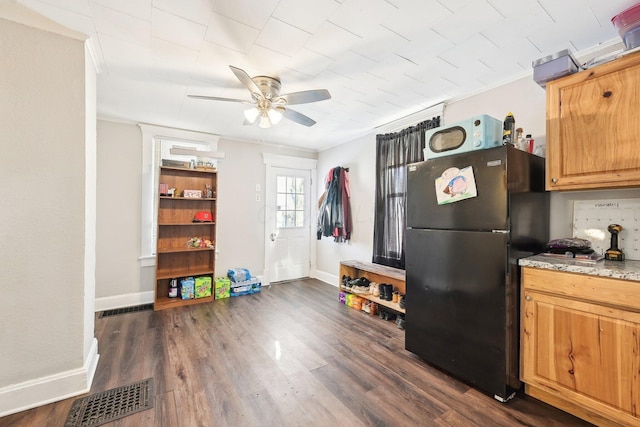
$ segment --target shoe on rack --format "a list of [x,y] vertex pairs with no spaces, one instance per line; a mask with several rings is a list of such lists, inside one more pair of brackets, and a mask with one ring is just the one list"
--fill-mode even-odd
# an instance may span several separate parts
[[379,297],[380,293],[380,284],[373,282],[372,282],[370,290],[371,290],[371,294],[375,297]]
[[362,305],[362,311],[367,312],[365,313],[370,313],[371,308],[371,302],[367,300]]
[[405,325],[406,321],[405,320],[402,316],[398,316],[395,323],[399,329],[405,329]]
[[372,301],[370,301],[370,313],[372,316],[377,315],[378,315],[379,311],[379,309],[378,304]]
[[400,294],[399,304],[400,308],[405,309],[406,307],[406,301],[405,296],[403,293],[401,296]]
[[386,288],[385,291],[384,300],[388,301],[392,301],[393,286],[389,284],[386,284],[385,287]]
[[379,293],[378,297],[382,300],[386,300],[387,284],[382,283],[382,284],[379,285]]

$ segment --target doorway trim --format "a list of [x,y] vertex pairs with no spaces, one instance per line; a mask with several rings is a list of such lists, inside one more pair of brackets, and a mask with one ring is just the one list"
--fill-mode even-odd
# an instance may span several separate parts
[[265,168],[264,235],[264,268],[262,282],[264,286],[270,284],[270,265],[271,267],[269,246],[270,238],[270,229],[267,225],[269,218],[269,211],[268,206],[275,204],[275,200],[272,200],[275,190],[267,178],[275,167],[309,171],[311,179],[310,186],[310,208],[309,215],[310,221],[309,240],[310,244],[309,251],[309,277],[316,277],[316,245],[314,241],[317,237],[313,226],[314,218],[317,218],[317,188],[316,184],[317,170],[317,160],[313,159],[273,154],[267,153],[263,153],[263,161]]

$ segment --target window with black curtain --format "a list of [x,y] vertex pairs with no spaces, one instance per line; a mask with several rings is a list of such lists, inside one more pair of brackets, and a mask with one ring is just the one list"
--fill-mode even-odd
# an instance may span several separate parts
[[401,269],[405,269],[406,192],[407,164],[422,161],[423,157],[422,151],[425,147],[425,131],[439,126],[441,121],[439,116],[398,132],[376,136],[376,190],[373,255],[372,262]]

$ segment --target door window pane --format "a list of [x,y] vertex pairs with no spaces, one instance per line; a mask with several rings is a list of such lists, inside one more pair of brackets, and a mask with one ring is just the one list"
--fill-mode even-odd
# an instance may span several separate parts
[[293,228],[304,227],[304,191],[305,185],[304,178],[292,176],[277,176],[276,181],[276,189],[277,211],[276,226],[279,228]]

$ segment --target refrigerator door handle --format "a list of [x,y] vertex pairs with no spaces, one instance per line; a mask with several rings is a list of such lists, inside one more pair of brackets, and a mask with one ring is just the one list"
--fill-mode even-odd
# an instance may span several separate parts
[[509,230],[492,230],[492,234],[493,233],[508,234],[509,232]]

